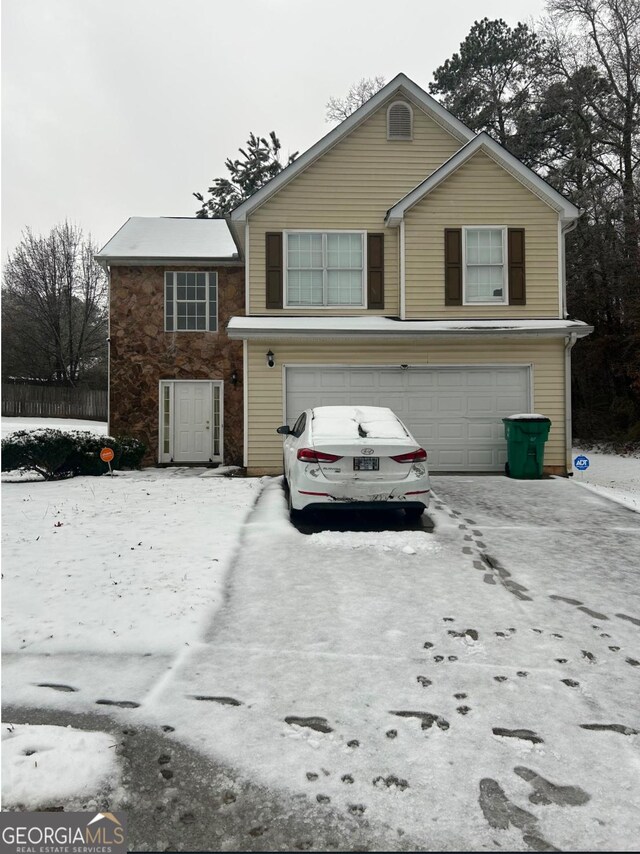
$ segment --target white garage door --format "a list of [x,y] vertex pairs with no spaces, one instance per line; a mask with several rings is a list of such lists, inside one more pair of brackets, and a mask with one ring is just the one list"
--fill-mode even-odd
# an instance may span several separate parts
[[506,459],[506,445],[502,417],[515,413],[530,411],[530,371],[528,367],[504,366],[490,367],[378,368],[291,367],[286,369],[287,421],[291,427],[302,410],[323,405],[357,404],[389,407],[401,418],[420,444],[428,450],[431,471],[498,471],[503,469]]

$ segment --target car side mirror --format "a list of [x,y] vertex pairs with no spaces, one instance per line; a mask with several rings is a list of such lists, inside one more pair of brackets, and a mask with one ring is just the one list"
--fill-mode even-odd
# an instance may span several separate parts
[[284,435],[288,435],[292,432],[291,431],[288,425],[284,425],[277,428],[276,432],[279,434]]

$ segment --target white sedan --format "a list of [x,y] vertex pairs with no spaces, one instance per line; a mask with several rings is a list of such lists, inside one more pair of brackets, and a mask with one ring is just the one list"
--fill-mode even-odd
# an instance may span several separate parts
[[301,510],[327,508],[367,509],[402,508],[409,517],[418,518],[429,504],[430,490],[426,451],[419,445],[396,415],[389,408],[362,406],[325,406],[304,410],[292,428],[285,425],[276,430],[285,437],[283,450],[285,479],[288,485],[289,509],[292,515]]

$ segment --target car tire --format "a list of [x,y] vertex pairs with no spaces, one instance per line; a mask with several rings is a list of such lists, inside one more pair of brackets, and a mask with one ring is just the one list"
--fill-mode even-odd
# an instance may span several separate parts
[[506,462],[505,465],[505,475],[508,477],[510,477],[510,467],[508,462]]
[[422,507],[418,508],[414,507],[409,507],[404,510],[406,517],[410,520],[418,521],[423,514],[426,508]]

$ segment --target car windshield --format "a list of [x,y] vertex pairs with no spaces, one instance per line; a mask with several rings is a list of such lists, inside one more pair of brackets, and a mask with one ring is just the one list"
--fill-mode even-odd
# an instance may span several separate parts
[[325,439],[329,438],[352,439],[366,438],[371,439],[389,438],[398,439],[406,439],[408,435],[404,427],[391,410],[387,408],[364,406],[359,407],[347,406],[329,406],[313,409],[313,434],[315,438]]

